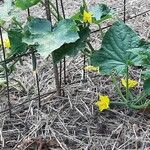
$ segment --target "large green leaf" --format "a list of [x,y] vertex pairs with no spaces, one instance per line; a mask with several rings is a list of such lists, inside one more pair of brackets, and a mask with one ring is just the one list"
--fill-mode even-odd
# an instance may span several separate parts
[[145,93],[148,95],[150,95],[150,78],[144,81],[144,87],[143,85]]
[[110,8],[106,5],[104,4],[98,4],[94,6],[93,5],[90,9],[91,14],[92,13],[94,20],[93,18],[93,23],[95,23],[99,24],[99,23],[104,21],[113,17],[113,15]]
[[35,5],[41,1],[42,0],[15,0],[15,5],[20,8],[24,10],[30,8],[30,7]]
[[17,27],[14,27],[10,28],[8,32],[8,36],[10,41],[11,47],[11,54],[14,55],[20,54],[26,52],[27,48],[27,44],[23,42],[22,41],[23,35],[22,34],[22,30]]
[[76,41],[76,42],[68,44],[65,44],[58,49],[53,52],[53,54],[54,62],[57,63],[65,56],[67,55],[70,56],[74,56],[80,51],[84,51],[84,50],[86,46],[86,41],[90,34],[90,31],[88,27],[84,28],[83,27],[79,27],[80,29],[79,33],[78,31],[80,37],[81,38]]
[[100,50],[96,51],[91,57],[91,63],[96,66],[99,66],[103,74],[111,74],[112,71],[116,71],[119,74],[123,74],[127,65],[136,64],[134,63],[138,64],[139,60],[139,58],[135,55],[128,51],[128,50],[139,47],[139,44],[140,40],[138,36],[131,28],[126,25],[121,21],[116,21],[112,26],[106,33],[104,37],[102,42],[102,46]]
[[4,0],[4,4],[3,2],[0,2],[0,25],[4,22],[2,21],[6,21],[9,16],[9,14],[12,8],[12,0]]
[[[61,47],[62,45],[75,42],[76,41],[79,39],[78,30],[78,29],[75,22],[72,20],[68,19],[62,20],[54,27],[52,31],[50,31],[51,27],[49,22],[49,27],[46,19],[43,19],[43,21],[39,21],[39,19],[33,19],[35,20],[28,23],[30,35],[25,38],[24,37],[24,42],[28,44],[29,45],[33,45],[38,44],[37,46],[37,50],[39,54],[45,58],[49,56],[53,51]],[[39,25],[34,25],[37,23]],[[44,26],[43,28],[43,24],[45,24]],[[44,29],[41,29],[42,28]]]

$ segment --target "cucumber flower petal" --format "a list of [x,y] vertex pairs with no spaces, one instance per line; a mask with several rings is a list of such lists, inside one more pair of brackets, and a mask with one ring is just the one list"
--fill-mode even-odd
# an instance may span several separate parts
[[92,23],[92,13],[90,12],[88,12],[84,10],[83,15],[83,22],[88,23]]
[[[4,47],[6,48],[10,48],[11,47],[10,42],[10,40],[8,39],[4,39],[3,44],[4,42]],[[0,45],[2,45],[1,41],[0,40]]]
[[[128,88],[133,88],[137,86],[138,84],[139,83],[135,80],[128,79]],[[127,86],[126,79],[121,79],[122,86],[123,85],[126,89]]]
[[95,72],[99,73],[99,67],[89,66],[87,66],[83,69],[90,72]]
[[101,112],[106,109],[109,109],[110,101],[109,97],[107,96],[99,96],[99,100],[94,104],[97,106]]

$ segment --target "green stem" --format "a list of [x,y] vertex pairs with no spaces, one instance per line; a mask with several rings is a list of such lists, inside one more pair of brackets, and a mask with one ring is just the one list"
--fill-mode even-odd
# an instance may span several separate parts
[[51,12],[56,19],[58,19],[57,15],[56,14],[56,13],[51,10]]
[[119,95],[123,101],[127,104],[128,101],[126,99],[123,95],[120,89],[120,88],[117,83],[115,76],[112,74],[111,78],[112,76],[112,80],[114,84]]
[[142,94],[136,99],[134,104],[136,104],[145,98],[146,94],[144,93]]
[[23,29],[21,23],[16,20],[16,18],[12,18],[13,21],[15,25],[17,25],[21,28],[19,29]]
[[10,79],[18,83],[18,85],[22,88],[25,93],[27,93],[27,89],[25,87],[22,83],[22,82],[16,79],[12,78]]
[[130,106],[128,107],[135,109],[143,109],[148,107],[149,105],[150,107],[150,100],[146,100],[148,101],[141,105],[130,104]]
[[22,58],[19,58],[20,65],[23,66],[23,62]]
[[126,99],[128,103],[129,101],[129,68],[127,63],[126,68]]
[[95,50],[89,41],[87,41],[87,44],[91,51],[94,52]]
[[133,100],[134,99],[134,95],[130,90],[129,92],[129,99]]
[[53,9],[57,12],[57,10],[54,4],[49,0],[49,3]]
[[90,50],[87,48],[85,48],[85,52],[90,55],[91,55],[91,50]]
[[83,50],[80,51],[85,55],[85,56],[90,57],[90,54],[87,53]]
[[126,103],[124,102],[120,102],[112,101],[111,104],[120,105],[126,105]]
[[[61,96],[61,86],[59,80],[60,82],[59,77],[58,68],[57,64],[54,63],[54,57],[52,52],[52,56],[53,68],[54,72],[55,80],[56,87],[58,96]],[[45,3],[43,3],[45,6],[47,19],[51,22],[52,22],[50,13],[51,11],[49,3],[50,1],[49,0],[45,0]]]
[[0,26],[3,30],[7,32],[8,30],[2,26]]

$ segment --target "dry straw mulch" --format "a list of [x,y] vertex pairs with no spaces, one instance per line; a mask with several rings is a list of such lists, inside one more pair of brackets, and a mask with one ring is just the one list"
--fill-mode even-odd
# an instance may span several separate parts
[[[16,150],[49,150],[47,149],[64,150],[122,150],[126,149],[130,150],[149,150],[150,146],[150,118],[149,111],[138,111],[130,110],[125,108],[112,106],[111,110],[107,110],[101,113],[97,109],[94,104],[97,99],[97,93],[104,94],[108,94],[112,100],[116,100],[118,97],[116,94],[110,78],[101,76],[96,74],[87,73],[86,76],[87,82],[82,82],[83,70],[82,72],[83,64],[83,58],[79,55],[74,58],[67,58],[67,85],[63,85],[65,96],[61,97],[56,96],[55,92],[52,94],[45,94],[55,90],[54,77],[52,67],[51,60],[44,60],[38,56],[38,70],[40,81],[40,89],[42,97],[42,108],[38,110],[37,103],[37,92],[35,78],[32,73],[32,67],[30,57],[24,58],[23,59],[24,66],[18,64],[17,69],[10,77],[10,81],[14,84],[14,79],[21,83],[21,86],[10,86],[11,100],[13,106],[29,100],[29,102],[19,107],[12,109],[13,114],[11,119],[7,113],[0,114],[0,149],[7,150],[14,148]],[[144,38],[149,40],[150,34],[150,13],[142,15],[126,22],[132,27]],[[150,2],[147,0],[127,0],[127,19],[150,8]],[[123,4],[122,0],[97,0],[93,1],[90,1],[91,4],[101,2],[105,2],[115,10],[122,19],[123,15]],[[66,9],[66,14],[70,15],[78,9],[81,3],[80,0],[68,0],[64,2],[64,6]],[[1,89],[0,109],[2,110],[7,107],[5,89]],[[96,48],[100,47],[100,40],[98,40],[99,33],[95,33],[91,35],[91,41]],[[30,12],[37,16],[44,16],[44,8],[37,11],[38,7],[33,7]],[[135,78],[138,78],[140,74],[140,70],[135,70],[131,70],[132,74]],[[25,17],[26,12],[22,12],[22,21]],[[96,30],[97,28],[93,26],[92,30]],[[141,87],[137,87],[137,93],[140,88]]]

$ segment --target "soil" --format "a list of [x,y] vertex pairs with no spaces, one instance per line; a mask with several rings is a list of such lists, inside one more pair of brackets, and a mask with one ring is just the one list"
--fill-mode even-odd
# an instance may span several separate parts
[[[56,96],[53,69],[50,57],[47,61],[43,59],[37,54],[38,62],[38,71],[40,87],[41,103],[42,106],[40,110],[38,107],[37,89],[35,77],[32,71],[32,64],[30,56],[22,58],[23,65],[17,64],[16,69],[9,77],[10,83],[10,96],[12,107],[12,114],[11,119],[8,113],[0,113],[0,150],[36,150],[34,149],[42,150],[93,150],[150,150],[150,110],[143,110],[137,111],[119,106],[111,106],[111,109],[103,112],[100,112],[94,104],[98,99],[97,94],[108,95],[112,101],[116,101],[119,97],[116,93],[110,77],[105,77],[95,73],[86,72],[86,81],[83,81],[83,58],[81,54],[79,54],[72,58],[67,58],[67,83],[62,85],[64,96]],[[131,27],[144,39],[149,40],[150,36],[150,12],[134,18],[134,16],[150,9],[150,0],[127,0],[126,9],[126,23]],[[89,0],[90,5],[103,2],[109,5],[118,14],[119,18],[123,18],[123,0]],[[63,2],[67,19],[70,16],[79,9],[82,0],[67,0]],[[2,88],[0,92],[0,112],[7,108],[7,100],[6,89]],[[45,9],[40,5],[31,8],[30,11],[31,15],[41,17],[45,17]],[[94,32],[91,36],[91,42],[95,48],[99,48],[101,43],[98,32]],[[132,68],[131,71],[133,78],[139,79],[141,70],[136,68]],[[24,22],[28,12],[18,10],[18,17]],[[135,89],[135,93],[139,93],[141,89],[141,84]],[[22,86],[14,86],[14,80],[17,80]],[[27,101],[29,102],[15,108],[15,106]],[[92,32],[98,29],[96,26],[92,26]],[[108,25],[106,22],[104,26]]]

